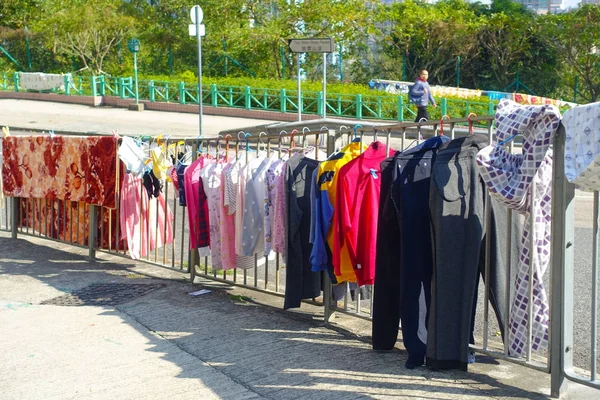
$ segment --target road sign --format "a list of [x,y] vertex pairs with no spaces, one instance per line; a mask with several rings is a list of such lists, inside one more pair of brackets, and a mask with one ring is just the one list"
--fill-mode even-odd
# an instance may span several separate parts
[[133,53],[135,53],[140,51],[140,43],[138,39],[134,38],[128,40],[128,49]]
[[291,51],[295,53],[303,53],[307,52],[312,53],[332,53],[334,48],[334,43],[332,38],[313,38],[309,39],[288,39],[288,45]]
[[[190,24],[189,27],[189,35],[192,36],[196,36],[196,25],[194,24]],[[201,24],[197,26],[201,37],[205,36],[205,25]]]
[[196,25],[196,9],[198,9],[198,24],[201,24],[203,20],[203,12],[200,6],[198,5],[194,5],[190,10],[190,17],[194,25],[195,23]]

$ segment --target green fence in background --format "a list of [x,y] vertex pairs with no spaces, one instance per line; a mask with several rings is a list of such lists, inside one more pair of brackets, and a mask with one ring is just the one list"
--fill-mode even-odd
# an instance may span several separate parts
[[[228,107],[253,110],[273,111],[287,113],[298,113],[298,92],[294,90],[228,86],[214,84],[202,85],[202,105],[217,107]],[[415,119],[416,109],[414,105],[409,104],[405,95],[358,94],[354,95],[330,93],[328,91],[326,101],[327,116],[360,119],[404,121]],[[83,76],[74,76],[71,81],[65,76],[65,88],[52,90],[47,92],[65,95],[116,96],[125,99],[135,99],[135,83],[133,77]],[[148,80],[139,80],[139,101],[166,102],[185,104],[198,104],[199,92],[197,84],[188,84],[184,82],[163,82]],[[430,119],[439,119],[444,115],[454,118],[463,118],[472,113],[482,116],[495,114],[496,101],[474,101],[440,98],[436,109],[430,108]],[[322,115],[323,103],[323,92],[302,91],[302,114]],[[0,78],[0,91],[24,91],[19,82],[19,73],[1,73]]]

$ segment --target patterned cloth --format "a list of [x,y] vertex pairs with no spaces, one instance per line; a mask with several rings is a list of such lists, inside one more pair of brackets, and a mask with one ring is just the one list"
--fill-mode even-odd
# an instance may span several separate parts
[[[496,116],[496,136],[499,143],[509,140],[519,134],[523,135],[522,155],[511,154],[499,145],[491,145],[481,150],[477,156],[480,173],[491,193],[497,200],[525,216],[517,274],[515,282],[515,293],[510,313],[508,341],[510,355],[522,355],[528,343],[527,327],[529,300],[530,264],[533,263],[533,289],[534,297],[533,314],[532,350],[546,349],[548,342],[548,326],[549,314],[547,297],[542,278],[550,261],[551,211],[552,155],[549,147],[560,122],[560,111],[554,106],[522,106],[509,100],[502,100],[498,106]],[[536,222],[532,232],[530,213],[533,212]],[[535,198],[531,197],[531,184],[535,184]],[[535,248],[530,248],[532,238],[536,244]]]
[[201,170],[201,177],[208,207],[209,216],[210,242],[211,263],[213,269],[222,269],[222,256],[220,231],[222,223],[221,218],[221,209],[220,205],[221,197],[221,181],[222,171],[224,164],[212,161]]
[[266,172],[265,183],[265,205],[264,228],[265,251],[268,256],[272,249],[272,235],[273,219],[275,195],[275,184],[277,179],[281,176],[285,162],[279,159],[272,162]]
[[2,174],[4,194],[12,197],[58,199],[84,202],[115,209],[116,205],[117,183],[117,138],[113,136],[92,137],[68,136],[9,136],[3,138],[3,155]]
[[565,156],[565,174],[569,182],[574,183],[579,189],[591,191],[596,190],[600,190],[600,102],[575,107],[565,112],[563,121],[566,131]]

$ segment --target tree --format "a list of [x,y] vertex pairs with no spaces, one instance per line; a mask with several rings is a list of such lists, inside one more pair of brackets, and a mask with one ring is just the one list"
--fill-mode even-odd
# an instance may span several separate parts
[[555,49],[560,58],[565,72],[562,76],[564,81],[572,81],[574,77],[578,75],[581,86],[580,96],[585,100],[591,102],[597,101],[600,94],[600,51],[598,47],[600,43],[600,5],[586,5],[572,12],[555,15],[545,16],[540,26],[544,33],[543,37],[550,46]]
[[103,72],[103,66],[106,59],[114,48],[133,32],[134,20],[121,12],[122,2],[118,0],[76,0],[72,1],[56,0],[50,0],[44,3],[43,12],[48,18],[40,20],[36,25],[36,29],[42,33],[47,39],[46,43],[57,57],[66,62],[70,56],[76,56],[81,62],[85,69],[89,69],[91,73],[96,74]]

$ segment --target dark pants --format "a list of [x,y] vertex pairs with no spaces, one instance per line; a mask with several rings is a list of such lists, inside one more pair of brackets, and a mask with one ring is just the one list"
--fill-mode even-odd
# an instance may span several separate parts
[[427,107],[417,107],[417,114],[415,120],[415,122],[419,122],[423,117],[425,120],[429,120],[429,116],[428,114]]
[[[472,336],[474,314],[479,274],[484,272],[485,258],[485,235],[491,235],[490,274],[490,301],[499,321],[501,331],[504,331],[503,318],[506,312],[504,308],[504,290],[506,267],[505,253],[506,243],[506,208],[498,204],[486,204],[486,189],[479,175],[475,158],[478,151],[487,145],[487,138],[478,135],[453,140],[444,148],[439,150],[433,167],[430,191],[430,205],[434,262],[433,267],[432,294],[428,320],[427,365],[435,369],[467,369],[469,346]],[[485,207],[491,207],[492,222],[486,226]],[[515,226],[513,233],[519,229]]]
[[427,309],[430,301],[432,266],[433,261],[430,230],[429,193],[431,166],[438,147],[445,141],[450,139],[436,137],[428,140],[418,149],[413,149],[396,156],[388,168],[382,168],[382,177],[380,214],[378,234],[377,263],[373,316],[373,348],[378,349],[391,349],[397,341],[398,323],[402,319],[402,336],[405,347],[408,353],[407,368],[419,366],[425,363],[427,334],[426,329]]

